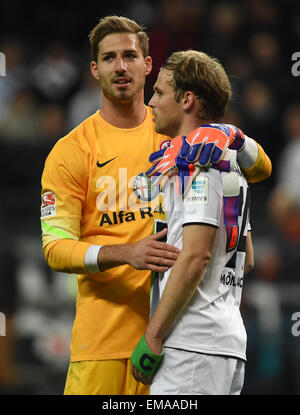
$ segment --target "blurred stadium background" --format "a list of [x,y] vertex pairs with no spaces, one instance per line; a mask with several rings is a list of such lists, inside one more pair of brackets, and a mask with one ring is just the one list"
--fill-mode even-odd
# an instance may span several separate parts
[[300,5],[298,0],[273,1],[269,0],[215,1],[195,0],[155,0],[115,1],[85,4],[71,1],[28,2],[3,0],[0,4],[0,50],[6,56],[6,76],[0,76],[0,178],[1,188],[0,223],[0,310],[6,317],[6,337],[0,337],[0,394],[62,394],[68,364],[70,335],[75,310],[76,276],[57,275],[47,267],[41,253],[40,224],[40,179],[45,158],[56,141],[102,105],[100,93],[89,72],[90,55],[88,34],[100,17],[110,14],[126,15],[145,25],[149,34],[154,67],[146,86],[146,103],[151,96],[153,84],[160,66],[166,57],[175,50],[195,48],[217,57],[229,73],[233,88],[233,99],[225,120],[237,125],[262,144],[273,163],[272,178],[252,187],[252,224],[256,263],[254,271],[245,278],[242,311],[248,334],[248,359],[243,394],[300,394],[300,328],[295,320],[300,314],[300,81],[292,55],[300,49]]

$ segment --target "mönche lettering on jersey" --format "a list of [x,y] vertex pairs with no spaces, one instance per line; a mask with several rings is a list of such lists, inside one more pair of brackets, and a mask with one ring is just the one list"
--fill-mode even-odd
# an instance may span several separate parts
[[228,270],[224,271],[223,271],[220,278],[220,282],[225,285],[235,286],[237,286],[241,288],[243,287],[243,277],[236,277],[234,273],[232,271]]
[[139,215],[141,219],[150,218],[154,216],[151,212],[151,208],[150,207],[146,207],[144,208],[140,208],[139,211],[135,212],[127,212],[123,211],[115,212],[103,213],[100,220],[100,226],[121,224],[127,222],[135,221],[136,219],[136,215]]

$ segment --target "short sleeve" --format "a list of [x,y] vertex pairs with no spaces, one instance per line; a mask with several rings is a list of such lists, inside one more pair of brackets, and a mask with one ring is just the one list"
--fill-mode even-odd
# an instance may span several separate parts
[[222,192],[222,183],[220,171],[213,169],[206,171],[201,171],[197,177],[194,180],[187,194],[185,195],[183,203],[183,226],[189,224],[206,224],[218,227],[220,226],[220,222],[221,216],[223,195]]

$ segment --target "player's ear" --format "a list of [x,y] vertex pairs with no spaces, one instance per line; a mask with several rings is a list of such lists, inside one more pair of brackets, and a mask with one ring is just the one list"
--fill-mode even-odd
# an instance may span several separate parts
[[152,69],[152,58],[150,56],[146,56],[148,57],[145,57],[144,62],[145,60],[145,74],[146,76],[150,74]]
[[90,69],[93,76],[96,80],[99,80],[98,67],[97,63],[98,62],[92,61],[90,65]]
[[191,110],[195,102],[196,97],[195,96],[191,91],[186,91],[183,96],[182,101],[182,105],[184,110],[187,111]]

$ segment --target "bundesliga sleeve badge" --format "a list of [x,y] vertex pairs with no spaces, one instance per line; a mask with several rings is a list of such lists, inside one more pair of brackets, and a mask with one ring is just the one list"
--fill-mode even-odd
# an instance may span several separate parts
[[56,196],[53,192],[49,191],[51,192],[47,192],[42,195],[41,215],[42,218],[54,216],[56,215]]

